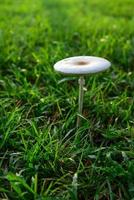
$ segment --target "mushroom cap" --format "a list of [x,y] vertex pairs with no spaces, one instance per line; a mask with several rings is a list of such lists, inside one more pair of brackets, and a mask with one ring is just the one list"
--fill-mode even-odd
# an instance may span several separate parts
[[108,69],[111,65],[111,63],[107,60],[103,58],[99,57],[89,56],[75,56],[77,57],[72,57],[66,58],[57,62],[54,66],[54,69],[58,72],[62,73],[63,74],[71,74],[82,75],[86,74],[95,73]]

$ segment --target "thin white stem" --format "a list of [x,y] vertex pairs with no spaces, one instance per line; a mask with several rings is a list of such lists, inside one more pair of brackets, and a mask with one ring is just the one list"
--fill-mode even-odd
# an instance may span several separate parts
[[79,94],[78,107],[79,105],[78,109],[77,124],[77,129],[80,125],[81,119],[80,115],[82,115],[83,104],[83,100],[84,92],[83,88],[85,84],[85,81],[83,76],[81,76],[78,81],[79,85]]

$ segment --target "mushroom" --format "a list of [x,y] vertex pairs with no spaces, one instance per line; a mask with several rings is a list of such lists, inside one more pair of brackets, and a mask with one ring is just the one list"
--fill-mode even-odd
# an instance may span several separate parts
[[57,72],[64,74],[71,75],[77,75],[81,76],[79,78],[78,84],[79,82],[79,96],[78,104],[79,106],[78,111],[77,124],[77,128],[78,126],[79,128],[81,119],[83,106],[83,98],[84,92],[83,88],[85,83],[84,76],[85,75],[100,72],[107,69],[111,66],[111,63],[107,60],[103,58],[99,57],[89,56],[75,56],[77,57],[72,57],[66,58],[55,63],[54,68]]

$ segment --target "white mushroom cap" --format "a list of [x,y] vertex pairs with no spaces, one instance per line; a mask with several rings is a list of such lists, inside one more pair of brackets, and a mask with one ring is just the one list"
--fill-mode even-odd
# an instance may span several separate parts
[[73,57],[62,59],[64,60],[59,61],[54,65],[54,69],[58,72],[65,74],[74,74],[78,75],[83,74],[83,75],[85,74],[96,73],[105,70],[111,66],[111,63],[107,60],[103,58],[91,56],[75,56],[77,57]]

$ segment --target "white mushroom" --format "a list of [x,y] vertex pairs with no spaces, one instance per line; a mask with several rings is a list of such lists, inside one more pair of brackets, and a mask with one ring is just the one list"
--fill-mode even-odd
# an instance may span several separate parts
[[76,75],[80,75],[79,84],[79,108],[78,112],[79,114],[77,120],[77,127],[79,127],[80,123],[80,115],[82,115],[83,99],[83,87],[85,83],[84,77],[83,76],[87,74],[90,74],[99,72],[107,69],[110,67],[111,63],[107,60],[103,58],[91,56],[75,56],[77,57],[73,57],[62,59],[64,60],[59,61],[54,65],[54,69],[58,72],[64,74],[71,75],[69,74]]
[[83,75],[87,74],[94,73],[105,70],[106,69],[110,67],[111,63],[105,59],[104,58],[89,56],[76,56],[78,57],[73,57],[67,58],[57,62],[54,66],[54,69],[59,72],[65,74],[76,74],[80,75],[83,74]]

